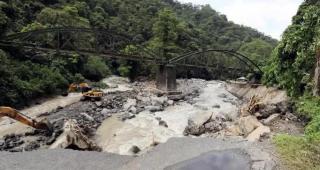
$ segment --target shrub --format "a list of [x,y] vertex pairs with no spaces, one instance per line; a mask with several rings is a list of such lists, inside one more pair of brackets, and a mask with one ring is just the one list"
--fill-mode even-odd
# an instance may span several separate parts
[[2,67],[0,67],[0,93],[2,94],[0,97],[0,105],[7,105],[16,107],[25,105],[34,98],[59,92],[64,89],[67,88],[68,82],[63,76],[58,69],[53,68],[45,65],[35,64],[36,63],[17,61],[13,60],[9,60],[4,52],[0,52],[0,62],[2,63]]
[[83,83],[85,80],[85,78],[83,77],[84,76],[79,73],[76,73],[73,78],[73,81],[71,82],[76,83]]
[[120,76],[127,77],[129,76],[131,68],[132,67],[128,66],[121,65],[118,69],[118,71],[120,75]]
[[111,73],[108,66],[106,65],[105,60],[104,62],[101,58],[94,56],[90,56],[86,64],[84,65],[84,69],[83,74],[85,78],[96,81],[102,80],[101,79],[106,77],[106,76],[111,74]]

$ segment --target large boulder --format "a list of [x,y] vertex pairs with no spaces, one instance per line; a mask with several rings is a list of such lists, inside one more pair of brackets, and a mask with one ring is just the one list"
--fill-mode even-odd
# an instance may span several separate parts
[[247,117],[242,117],[238,120],[236,121],[234,125],[229,128],[228,127],[228,131],[232,133],[233,135],[246,136],[250,134],[253,131],[260,126],[264,126],[258,120],[255,116],[245,116]]
[[137,103],[137,100],[135,99],[128,99],[126,103],[123,105],[123,109],[126,111],[130,110],[131,107],[135,107]]
[[189,121],[191,121],[195,124],[199,126],[203,125],[211,120],[211,119],[213,115],[213,113],[209,111],[205,111],[203,112],[198,112],[189,118]]
[[257,128],[252,132],[248,135],[246,139],[251,142],[255,142],[259,140],[260,138],[261,137],[270,133],[271,131],[269,127],[265,126],[260,126]]
[[151,112],[154,112],[163,111],[163,110],[162,106],[146,106],[145,109]]
[[204,133],[205,133],[205,127],[202,125],[195,124],[192,120],[188,120],[188,125],[185,129],[183,133],[185,136],[190,135],[199,136]]
[[188,121],[188,125],[185,129],[184,131],[184,135],[192,135],[199,136],[205,133],[214,133],[219,131],[226,127],[225,123],[226,119],[222,116],[213,114],[212,112],[199,112],[199,114],[196,114],[189,119]]
[[164,103],[165,103],[168,101],[168,97],[164,96],[160,97],[151,97],[151,101],[152,105],[156,106],[160,105],[164,105]]

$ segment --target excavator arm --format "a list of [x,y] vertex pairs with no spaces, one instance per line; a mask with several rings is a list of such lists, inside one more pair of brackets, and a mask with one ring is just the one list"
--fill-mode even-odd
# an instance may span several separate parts
[[37,122],[36,120],[29,118],[25,115],[14,109],[10,107],[0,107],[0,118],[3,117],[8,117],[12,119],[16,120],[26,125],[33,127],[33,128],[45,130],[51,132],[53,131],[52,125],[47,121],[43,121]]

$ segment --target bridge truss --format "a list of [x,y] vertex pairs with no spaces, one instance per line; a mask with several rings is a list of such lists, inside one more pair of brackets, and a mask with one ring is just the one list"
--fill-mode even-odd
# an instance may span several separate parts
[[171,65],[185,67],[210,69],[222,72],[230,71],[240,76],[248,73],[261,74],[262,72],[260,68],[251,60],[247,57],[239,53],[232,50],[228,50],[214,49],[190,52],[185,54],[181,54],[174,58],[165,61],[156,53],[146,47],[142,46],[132,38],[125,35],[106,30],[87,28],[49,28],[45,29],[36,30],[18,33],[6,36],[0,37],[0,47],[13,47],[19,49],[23,49],[47,52],[53,52],[59,54],[64,54],[68,55],[77,53],[84,55],[94,55],[109,58],[121,59],[148,62],[158,65]]

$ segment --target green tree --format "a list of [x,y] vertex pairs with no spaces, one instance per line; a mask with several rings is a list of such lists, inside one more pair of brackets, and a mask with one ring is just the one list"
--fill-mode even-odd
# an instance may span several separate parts
[[155,50],[160,52],[163,58],[167,60],[174,56],[176,51],[178,47],[177,47],[176,43],[178,36],[178,28],[180,23],[173,12],[172,11],[168,9],[163,9],[165,10],[161,10],[158,14],[158,17],[152,28],[153,32],[153,39],[152,39],[150,44],[151,48]]
[[293,19],[293,24],[287,28],[283,35],[281,42],[278,45],[273,52],[272,56],[268,65],[265,69],[265,73],[264,80],[267,84],[279,84],[279,86],[287,90],[290,95],[294,96],[298,96],[304,93],[308,83],[312,82],[312,78],[309,75],[313,73],[316,60],[316,48],[319,43],[319,39],[320,35],[319,33],[320,23],[320,5],[318,1],[306,1],[301,5],[297,14]]
[[98,81],[110,74],[110,71],[107,65],[106,65],[104,60],[103,60],[99,57],[95,56],[91,56],[90,58],[89,56],[88,62],[84,65],[84,69],[83,74],[85,78],[93,80]]
[[36,29],[46,28],[55,27],[89,27],[89,20],[85,18],[79,16],[79,12],[76,6],[68,6],[68,5],[61,8],[51,8],[47,7],[41,10],[41,11],[37,16],[35,22],[29,24],[22,29],[22,32],[28,31]]
[[273,48],[270,44],[263,40],[259,39],[255,39],[250,42],[244,44],[240,47],[239,52],[243,54],[248,57],[260,66],[265,66],[268,60],[273,49]]

